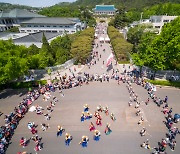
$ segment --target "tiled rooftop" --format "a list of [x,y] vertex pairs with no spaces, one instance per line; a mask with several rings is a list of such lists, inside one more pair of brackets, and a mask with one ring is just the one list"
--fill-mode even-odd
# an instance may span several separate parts
[[95,11],[115,11],[116,9],[115,10],[114,5],[96,5]]

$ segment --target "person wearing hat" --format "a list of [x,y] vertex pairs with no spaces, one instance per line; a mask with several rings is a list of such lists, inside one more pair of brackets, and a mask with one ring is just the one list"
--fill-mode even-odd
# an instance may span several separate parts
[[72,136],[68,133],[66,133],[65,136],[65,143],[68,147],[70,143],[71,143],[72,137]]
[[88,104],[85,104],[84,107],[84,112],[85,112],[89,111],[89,107]]
[[86,112],[86,117],[85,115],[86,119],[87,120],[88,120],[92,118],[92,114],[91,114],[88,112]]
[[62,136],[62,133],[66,130],[64,129],[63,128],[63,127],[59,125],[58,124],[57,137],[60,136]]
[[94,132],[94,137],[93,137],[95,141],[99,141],[100,139],[100,135],[101,137],[100,131],[96,130]]
[[88,136],[82,136],[82,138],[80,142],[78,143],[82,145],[82,147],[87,147],[88,142],[89,140]]

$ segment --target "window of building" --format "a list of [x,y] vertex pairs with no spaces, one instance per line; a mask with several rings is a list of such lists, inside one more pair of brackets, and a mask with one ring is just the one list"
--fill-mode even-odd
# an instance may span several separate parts
[[53,27],[57,27],[55,24]]
[[64,26],[59,26],[61,28]]
[[64,26],[67,28],[69,28],[69,26]]
[[31,30],[27,30],[27,32],[31,32]]
[[71,33],[75,33],[75,31],[71,31]]
[[48,24],[47,27],[50,27]]
[[25,30],[21,30],[21,32],[25,32]]
[[34,27],[38,27],[38,25],[34,25]]
[[31,25],[27,25],[27,27],[31,27]]
[[56,33],[58,31],[53,30],[52,32]]
[[40,27],[44,27],[44,25],[40,25]]
[[160,26],[155,26],[155,28],[160,28]]
[[38,30],[34,30],[34,32],[38,32]]

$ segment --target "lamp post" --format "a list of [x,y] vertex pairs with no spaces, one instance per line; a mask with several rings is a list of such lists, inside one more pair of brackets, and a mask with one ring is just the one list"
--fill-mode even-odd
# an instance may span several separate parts
[[140,23],[142,22],[143,11],[142,13],[141,11]]

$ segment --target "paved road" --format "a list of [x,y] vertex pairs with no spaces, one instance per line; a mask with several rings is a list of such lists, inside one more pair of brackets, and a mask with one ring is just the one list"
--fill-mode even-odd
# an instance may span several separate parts
[[[44,148],[38,153],[47,154],[55,154],[59,153],[66,154],[111,154],[109,153],[118,154],[148,154],[150,151],[140,148],[140,144],[148,138],[150,141],[151,147],[157,146],[157,142],[161,140],[165,136],[166,128],[162,122],[164,119],[164,115],[160,112],[160,108],[158,107],[151,101],[149,106],[141,106],[146,121],[143,126],[147,128],[149,135],[140,138],[139,132],[142,127],[137,125],[139,118],[135,116],[135,111],[134,107],[128,107],[129,95],[125,84],[121,83],[119,86],[115,80],[111,80],[110,83],[104,82],[103,83],[97,82],[92,82],[88,85],[67,90],[64,91],[65,97],[63,97],[57,92],[51,94],[55,96],[59,99],[51,115],[52,117],[50,121],[45,121],[43,116],[39,116],[29,111],[21,121],[12,138],[12,142],[7,151],[7,154],[15,154],[19,151],[26,151],[30,153],[35,153],[33,149],[35,146],[32,141],[25,149],[19,146],[19,140],[22,136],[29,138],[32,136],[27,127],[27,121],[34,121],[38,126],[38,135],[43,137]],[[114,123],[109,117],[102,113],[102,126],[96,126],[102,135],[100,141],[97,142],[93,141],[93,134],[89,130],[89,125],[91,120],[95,124],[95,118],[93,117],[90,121],[80,122],[80,116],[83,109],[83,105],[87,103],[90,107],[90,112],[93,114],[99,104],[103,106],[108,105],[109,107],[109,111],[114,113],[117,119]],[[157,96],[164,98],[167,94],[169,97],[169,101],[175,112],[180,113],[180,90],[173,88],[170,89],[166,88],[157,88]],[[86,67],[84,70],[85,72],[102,74],[103,73],[107,73],[105,66],[102,70],[102,61],[105,61],[111,52],[109,44],[105,43],[102,47],[99,47],[98,52],[102,54],[100,61],[89,69]],[[6,111],[6,106],[8,107],[8,111],[16,105],[23,97],[18,93],[13,94],[0,100],[0,108]],[[64,136],[56,138],[57,127],[60,123],[73,137],[72,144],[68,147],[64,145]],[[141,101],[145,101],[148,97],[147,92],[141,87],[133,84],[135,91],[139,96]],[[82,135],[87,135],[90,140],[87,148],[83,148],[78,144]],[[33,105],[37,104],[45,108],[49,105],[49,101],[45,102],[41,96]],[[108,136],[103,133],[107,122],[111,124],[112,133]],[[179,154],[180,148],[180,136],[177,136],[177,146],[175,151],[172,153],[168,147],[167,151],[169,153]],[[42,122],[49,123],[50,127],[45,133],[40,129],[40,125]],[[176,126],[180,128],[180,123]],[[106,49],[105,53],[101,50]]]

